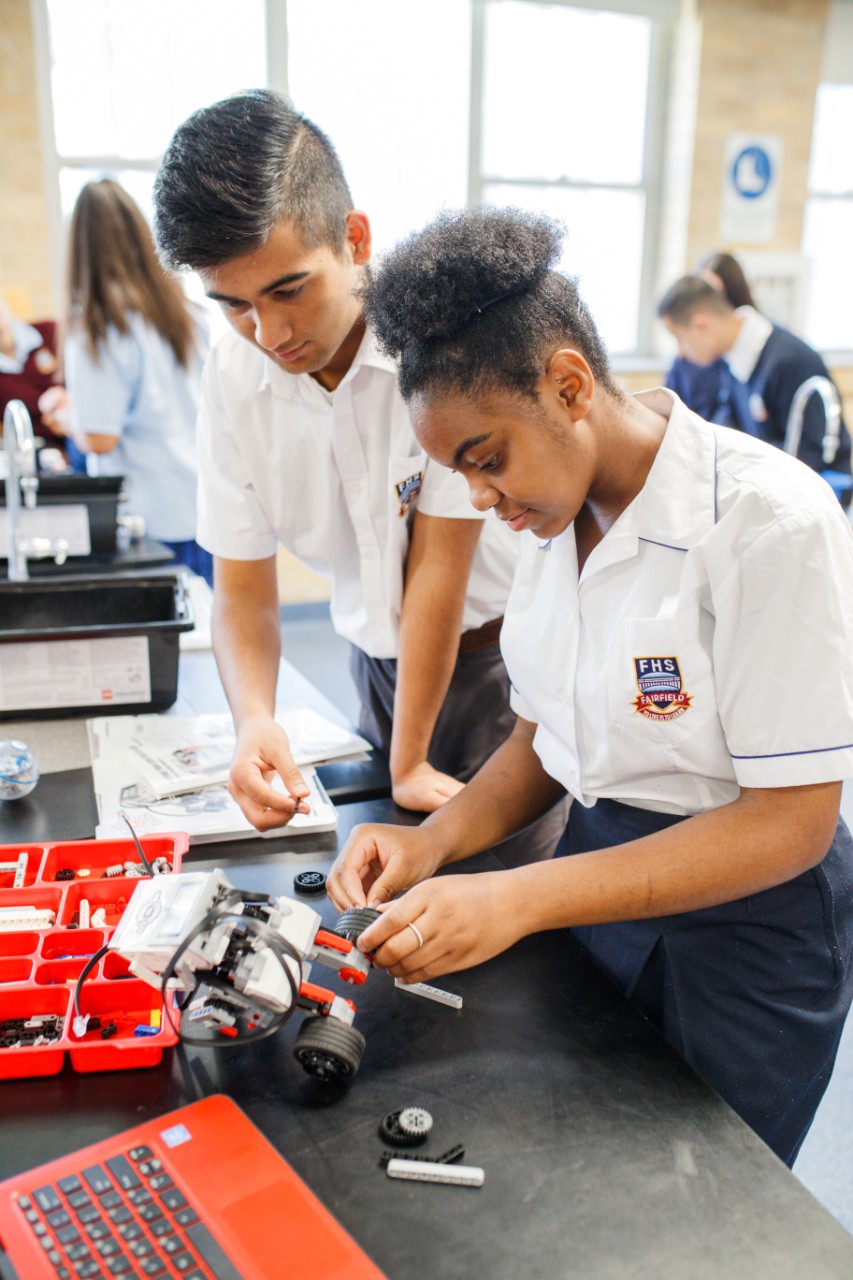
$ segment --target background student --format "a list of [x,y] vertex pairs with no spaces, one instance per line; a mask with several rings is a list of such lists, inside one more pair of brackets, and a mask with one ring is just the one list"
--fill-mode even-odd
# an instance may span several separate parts
[[[687,406],[706,420],[724,425],[737,425],[730,399],[730,380],[725,362],[720,358],[706,365],[697,364],[683,356],[677,354],[668,372],[665,385],[676,392]],[[729,253],[714,251],[699,259],[692,274],[706,281],[736,309],[744,306],[757,307],[740,263]]]
[[[748,306],[737,309],[708,282],[695,276],[685,276],[672,285],[658,304],[658,314],[677,341],[679,354],[702,366],[723,361],[732,411],[732,425],[781,448],[784,443],[791,408],[798,388],[812,376],[830,377],[822,357],[802,340]],[[842,419],[840,444],[834,459],[824,460],[823,445],[827,419],[822,399],[813,394],[806,406],[798,457],[819,473],[828,467],[850,474],[851,452],[850,436]]]
[[[853,841],[838,814],[842,779],[853,775],[853,530],[827,486],[792,458],[745,434],[706,424],[664,389],[628,397],[615,382],[593,321],[572,282],[551,269],[560,256],[560,233],[545,219],[512,211],[472,211],[445,216],[389,255],[368,294],[367,314],[386,350],[399,355],[401,384],[418,438],[432,457],[464,474],[479,510],[492,510],[521,536],[520,558],[501,638],[519,718],[513,734],[463,791],[418,828],[357,827],[328,880],[337,908],[377,902],[386,908],[358,943],[395,976],[418,982],[483,962],[531,932],[569,926],[605,970],[699,1072],[785,1161],[792,1162],[828,1081],[853,991]],[[535,818],[566,790],[573,798],[566,836],[568,856],[512,870],[431,877]]]
[[0,420],[9,400],[21,400],[26,407],[33,425],[34,434],[52,443],[62,443],[60,439],[42,417],[39,405],[40,396],[58,382],[59,364],[57,354],[57,327],[55,321],[50,320],[28,323],[16,318],[6,301],[0,296]]
[[105,180],[84,185],[73,211],[69,237],[67,338],[63,349],[69,408],[51,419],[86,455],[94,455],[96,471],[127,476],[130,508],[145,518],[147,534],[171,547],[178,561],[211,581],[212,559],[195,541],[196,513],[195,425],[202,367],[208,346],[200,311],[187,301],[179,283],[166,274],[158,262],[149,225],[129,195],[115,181]]
[[[394,798],[409,808],[431,811],[448,800],[512,729],[509,687],[497,640],[515,560],[515,544],[499,523],[472,508],[463,480],[426,461],[397,388],[395,364],[378,351],[358,299],[371,249],[369,219],[355,207],[338,158],[328,138],[284,98],[260,89],[200,110],[179,128],[165,155],[155,188],[156,233],[161,253],[169,266],[195,269],[234,330],[217,345],[206,371],[200,421],[200,541],[215,554],[214,649],[238,733],[230,786],[248,819],[263,831],[288,821],[305,789],[284,732],[272,718],[281,641],[275,553],[279,543],[332,581],[331,617],[336,631],[351,642],[352,670],[362,705],[360,729],[389,755]],[[556,821],[537,848],[550,853],[561,825]],[[282,795],[269,784],[277,771],[290,794]],[[533,856],[535,846],[525,837],[524,856]]]

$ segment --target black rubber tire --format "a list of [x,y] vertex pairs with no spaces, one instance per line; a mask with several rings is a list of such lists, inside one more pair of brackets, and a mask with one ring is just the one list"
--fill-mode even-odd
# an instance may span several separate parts
[[336,926],[334,932],[355,943],[363,932],[382,914],[374,908],[364,907],[354,907],[346,910],[340,916]]
[[352,1077],[358,1070],[366,1043],[364,1036],[355,1028],[329,1016],[317,1015],[306,1018],[301,1025],[294,1046],[294,1056],[308,1074],[320,1080],[328,1082]]

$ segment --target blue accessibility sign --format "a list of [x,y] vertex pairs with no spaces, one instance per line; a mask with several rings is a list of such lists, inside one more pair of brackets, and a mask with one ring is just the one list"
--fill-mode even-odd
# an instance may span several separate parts
[[737,194],[746,199],[757,199],[766,193],[773,178],[773,163],[769,154],[763,147],[754,144],[745,147],[735,156],[731,171],[732,182]]

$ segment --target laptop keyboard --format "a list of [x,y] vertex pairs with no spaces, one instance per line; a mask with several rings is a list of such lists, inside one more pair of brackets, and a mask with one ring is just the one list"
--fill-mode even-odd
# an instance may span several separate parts
[[136,1280],[173,1280],[242,1280],[239,1272],[150,1148],[139,1144],[122,1153],[18,1197],[17,1202],[59,1280]]

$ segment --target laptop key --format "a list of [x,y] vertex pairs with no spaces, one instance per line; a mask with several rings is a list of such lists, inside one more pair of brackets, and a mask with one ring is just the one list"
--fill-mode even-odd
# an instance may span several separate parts
[[159,1257],[153,1256],[143,1260],[138,1264],[140,1268],[145,1276],[154,1277],[162,1275],[165,1270],[165,1264]]
[[90,1224],[102,1221],[100,1214],[99,1207],[92,1204],[89,1204],[77,1213],[77,1220],[84,1225]]
[[81,1189],[81,1184],[79,1179],[75,1174],[59,1179],[57,1185],[64,1195],[69,1196],[73,1193]]
[[125,1241],[130,1242],[139,1239],[143,1233],[141,1227],[135,1222],[132,1222],[119,1225],[119,1233]]
[[198,1221],[198,1216],[191,1206],[180,1209],[174,1214],[175,1222],[180,1226],[186,1226]]
[[169,1255],[178,1253],[183,1247],[183,1241],[177,1236],[171,1235],[162,1238],[159,1243],[164,1252]]
[[82,1176],[96,1196],[101,1196],[109,1192],[113,1189],[113,1184],[103,1167],[99,1165],[94,1165],[88,1167],[82,1171]]
[[68,1196],[68,1202],[70,1207],[78,1211],[92,1204],[88,1193],[82,1189],[73,1193]]
[[108,1209],[118,1207],[124,1204],[122,1196],[116,1190],[112,1190],[101,1197],[101,1208]]
[[152,1154],[150,1147],[146,1145],[138,1145],[130,1149],[129,1154],[130,1159],[137,1163],[140,1161],[150,1158]]
[[47,1213],[62,1207],[62,1202],[52,1186],[49,1185],[36,1189],[32,1193],[33,1198],[40,1209],[45,1213]]
[[60,1228],[56,1233],[56,1237],[59,1243],[65,1246],[74,1243],[80,1239],[80,1234],[77,1228],[74,1224]]
[[173,1187],[163,1192],[160,1197],[162,1203],[168,1208],[173,1211],[185,1207],[187,1203],[186,1199],[179,1189]]
[[106,1160],[106,1165],[120,1186],[126,1190],[130,1190],[139,1187],[141,1183],[137,1173],[124,1155],[120,1155]]
[[124,1204],[116,1208],[111,1208],[108,1215],[110,1219],[116,1226],[132,1220],[132,1215],[130,1211]]
[[242,1280],[241,1274],[230,1260],[216,1239],[204,1223],[199,1222],[186,1228],[185,1234],[215,1278],[215,1280]]
[[47,1215],[47,1221],[52,1230],[56,1230],[67,1225],[71,1220],[70,1216],[63,1208]]
[[81,1261],[74,1264],[75,1273],[82,1280],[100,1280],[103,1274],[97,1261],[91,1259],[87,1261]]
[[96,1241],[110,1236],[110,1225],[101,1219],[86,1226],[86,1233],[91,1240]]
[[180,1274],[186,1274],[195,1264],[195,1259],[189,1252],[182,1252],[171,1257],[170,1262],[173,1268]]
[[131,1271],[131,1264],[124,1254],[107,1260],[107,1269],[112,1275],[119,1276]]

